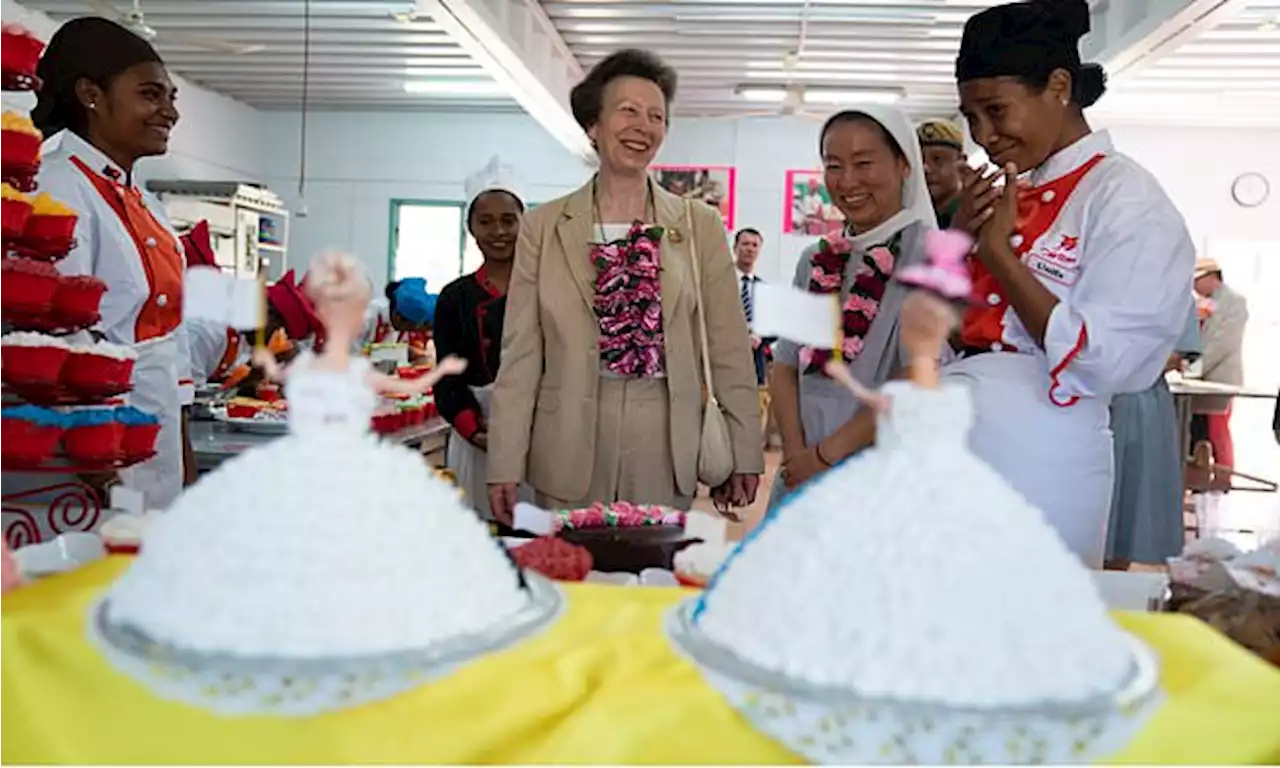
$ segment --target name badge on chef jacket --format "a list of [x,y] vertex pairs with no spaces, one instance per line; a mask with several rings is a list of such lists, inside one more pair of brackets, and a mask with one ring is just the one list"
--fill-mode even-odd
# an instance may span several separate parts
[[1039,278],[1067,287],[1074,286],[1079,279],[1080,271],[1078,261],[1055,258],[1056,254],[1048,252],[1035,252],[1028,255],[1025,261],[1026,266]]

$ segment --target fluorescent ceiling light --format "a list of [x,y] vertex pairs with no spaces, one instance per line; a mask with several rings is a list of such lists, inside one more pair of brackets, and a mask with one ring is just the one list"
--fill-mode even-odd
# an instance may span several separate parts
[[497,81],[488,80],[411,80],[404,83],[405,93],[450,96],[504,96],[509,94]]
[[737,95],[749,101],[758,102],[782,102],[786,97],[786,90],[782,88],[748,88],[741,88],[736,91]]
[[[857,89],[844,89],[811,87],[803,90],[803,99],[806,104],[822,104],[826,105],[863,103],[894,104],[904,96],[901,91],[894,89],[861,88]],[[788,90],[782,87],[741,86],[734,91],[737,95],[748,101],[778,103],[787,100]]]
[[866,89],[850,90],[825,89],[807,89],[804,95],[804,101],[808,104],[824,104],[828,105],[841,104],[871,103],[876,104],[893,104],[899,101],[903,96],[902,92],[894,90]]
[[405,67],[403,74],[408,77],[419,78],[431,78],[435,77],[442,78],[454,77],[473,78],[488,78],[487,73],[481,68],[477,66],[443,66],[439,67],[429,66]]

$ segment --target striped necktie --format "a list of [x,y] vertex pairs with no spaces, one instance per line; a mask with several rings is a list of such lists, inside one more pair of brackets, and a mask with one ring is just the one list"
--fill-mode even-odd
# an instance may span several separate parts
[[753,320],[753,304],[752,279],[750,276],[744,275],[742,279],[740,296],[746,319],[749,325]]

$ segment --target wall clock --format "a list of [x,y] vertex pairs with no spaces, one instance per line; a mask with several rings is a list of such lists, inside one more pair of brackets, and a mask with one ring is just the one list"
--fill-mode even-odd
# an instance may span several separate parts
[[1270,196],[1270,185],[1265,176],[1256,172],[1247,172],[1237,177],[1232,183],[1231,192],[1233,200],[1239,205],[1246,208],[1253,208],[1261,206]]

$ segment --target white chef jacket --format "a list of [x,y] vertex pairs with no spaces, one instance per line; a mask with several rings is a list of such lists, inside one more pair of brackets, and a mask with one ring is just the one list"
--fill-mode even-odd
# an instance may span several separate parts
[[[100,329],[110,342],[130,345],[137,351],[129,402],[159,417],[161,427],[154,458],[120,472],[125,485],[143,493],[147,508],[164,509],[181,493],[183,478],[181,406],[192,401],[193,390],[181,311],[182,246],[159,201],[144,191],[110,158],[70,131],[63,131],[58,147],[44,155],[38,181],[39,188],[78,211],[74,248],[57,266],[64,274],[96,276],[108,285],[100,306]],[[151,276],[157,264],[178,269],[169,288]],[[152,253],[159,258],[147,262],[142,253]]]
[[[60,132],[58,147],[43,155],[37,188],[74,209],[79,215],[75,230],[75,247],[56,265],[61,273],[69,275],[91,275],[101,279],[109,286],[100,304],[101,319],[98,329],[113,343],[135,345],[141,340],[134,335],[138,317],[151,294],[147,274],[132,237],[111,207],[71,161],[73,155],[97,172],[111,171],[124,183],[129,176],[103,153],[69,130]],[[139,190],[150,213],[181,244],[163,206],[154,196],[130,179],[129,184]],[[192,400],[192,378],[185,358],[178,373],[184,405]],[[182,345],[185,326],[181,322],[171,332]],[[181,297],[157,297],[157,301],[181,301]]]
[[240,334],[223,323],[201,319],[189,319],[184,323],[186,330],[187,351],[193,376],[197,383],[202,384],[233,370],[240,364],[248,361],[251,345],[241,343]]
[[1060,300],[1050,316],[1042,349],[1033,339],[993,278],[975,259],[971,264],[975,287],[985,304],[966,313],[960,334],[970,355],[946,365],[945,373],[970,383],[975,405],[975,424],[970,436],[973,449],[1043,511],[1071,548],[1091,565],[1100,564],[1110,501],[1112,462],[1108,407],[1112,395],[1145,390],[1156,381],[1184,326],[1190,307],[1195,252],[1183,219],[1151,173],[1115,150],[1107,133],[1098,131],[1059,152],[1028,175],[1032,187],[1020,196],[1019,227],[1011,243],[1025,265]]

